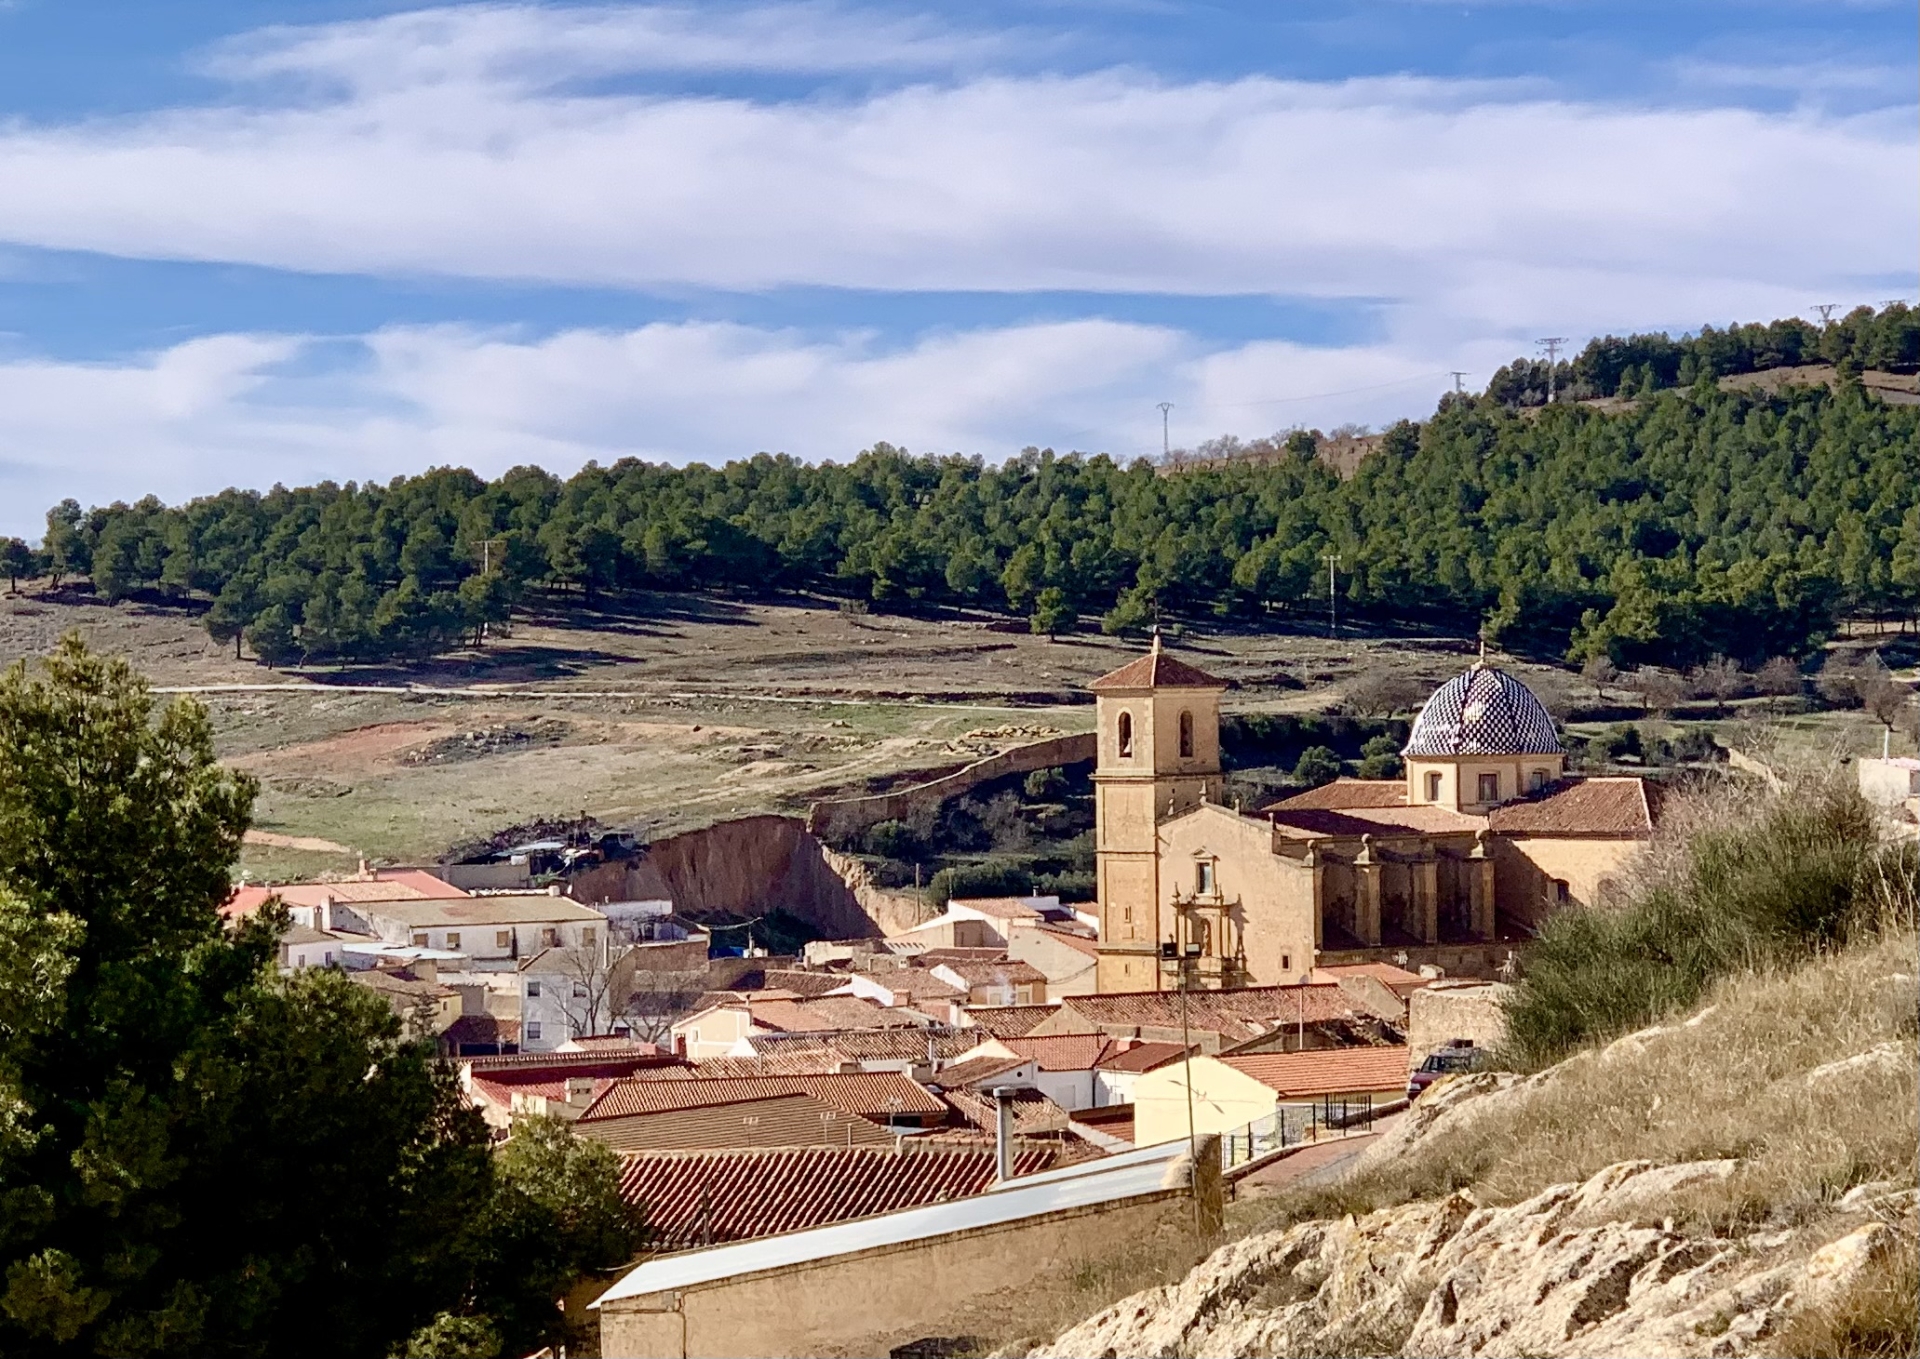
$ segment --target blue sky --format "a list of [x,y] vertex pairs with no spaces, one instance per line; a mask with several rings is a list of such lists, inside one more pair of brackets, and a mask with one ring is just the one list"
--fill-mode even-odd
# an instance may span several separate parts
[[1158,450],[1160,401],[1171,401],[1174,441],[1422,415],[1457,368],[1478,383],[1540,335],[1699,326],[1915,295],[1916,33],[1910,3],[1269,2],[1265,3],[462,5],[11,0],[0,12],[0,531],[36,536],[46,505],[403,473],[452,462],[492,473],[525,461],[567,472],[591,457],[718,461],[764,449],[842,461],[876,440],[998,459],[1031,442],[1132,456]]

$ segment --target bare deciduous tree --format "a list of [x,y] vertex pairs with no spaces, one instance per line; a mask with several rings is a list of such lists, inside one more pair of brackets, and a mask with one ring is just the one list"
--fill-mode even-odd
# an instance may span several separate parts
[[551,972],[559,978],[557,1002],[574,1038],[597,1036],[610,1024],[612,1013],[613,969],[609,964],[609,950],[598,943],[551,950],[548,960]]
[[1732,700],[1743,696],[1749,691],[1749,677],[1738,662],[1723,656],[1715,656],[1695,671],[1691,677],[1696,692],[1723,705]]
[[1664,716],[1673,712],[1685,698],[1684,687],[1679,678],[1668,672],[1649,667],[1634,672],[1630,686],[1639,696],[1643,707],[1648,713]]
[[1791,697],[1801,693],[1804,686],[1804,679],[1797,664],[1788,657],[1781,656],[1769,659],[1754,672],[1753,681],[1756,692],[1769,697]]
[[1582,676],[1593,685],[1602,702],[1606,702],[1606,689],[1608,685],[1615,682],[1619,677],[1618,669],[1610,658],[1602,654],[1589,657],[1582,669]]
[[1419,706],[1428,696],[1428,688],[1408,675],[1388,669],[1376,669],[1363,674],[1346,686],[1343,706],[1357,715],[1387,717]]

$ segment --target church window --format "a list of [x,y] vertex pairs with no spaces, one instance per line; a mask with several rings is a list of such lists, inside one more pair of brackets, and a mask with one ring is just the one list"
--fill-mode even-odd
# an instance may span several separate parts
[[1196,884],[1198,893],[1202,895],[1211,895],[1215,889],[1214,866],[1211,861],[1202,861],[1197,866]]
[[1283,953],[1281,956],[1281,969],[1282,973],[1290,972],[1291,967],[1291,959],[1290,954]]
[[1530,790],[1536,792],[1541,791],[1547,785],[1547,774],[1545,770],[1535,769],[1530,773],[1529,784]]
[[1478,801],[1485,803],[1491,803],[1499,800],[1499,774],[1480,774],[1478,778]]
[[1123,712],[1118,716],[1116,733],[1117,737],[1118,753],[1121,758],[1130,758],[1132,754],[1133,726],[1131,713]]
[[1179,717],[1179,754],[1181,758],[1192,758],[1194,754],[1194,729],[1192,713],[1183,711]]
[[1427,802],[1438,802],[1440,798],[1442,777],[1441,773],[1437,771],[1428,771],[1425,776],[1426,798]]

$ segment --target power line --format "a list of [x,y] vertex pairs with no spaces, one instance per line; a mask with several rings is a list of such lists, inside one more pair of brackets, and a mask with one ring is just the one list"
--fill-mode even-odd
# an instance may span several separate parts
[[1470,375],[1464,370],[1451,370],[1449,374],[1454,380],[1454,394],[1464,394],[1463,381],[1464,377]]
[[1568,342],[1568,337],[1545,337],[1535,342],[1547,351],[1548,383],[1547,404],[1553,404],[1555,397],[1555,367],[1560,348]]

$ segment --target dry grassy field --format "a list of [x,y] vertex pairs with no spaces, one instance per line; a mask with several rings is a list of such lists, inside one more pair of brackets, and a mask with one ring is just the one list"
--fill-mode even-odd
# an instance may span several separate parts
[[[638,597],[617,613],[526,618],[484,648],[413,666],[275,672],[211,643],[191,611],[137,604],[105,605],[70,591],[0,598],[0,663],[44,652],[66,630],[78,628],[93,646],[126,656],[158,687],[195,689],[212,712],[222,757],[261,778],[256,835],[242,868],[257,879],[350,868],[358,856],[397,862],[431,858],[454,843],[540,817],[587,814],[661,834],[751,812],[799,810],[823,792],[859,790],[959,763],[1024,740],[1091,727],[1086,682],[1137,654],[1139,645],[1085,632],[1050,641],[1004,621],[977,617],[922,618],[845,612],[828,602],[765,603],[686,595]],[[1324,711],[1357,676],[1388,667],[1435,684],[1475,654],[1468,640],[1196,631],[1170,641],[1188,659],[1234,682],[1227,710]],[[1591,701],[1578,677],[1547,667],[1503,660],[1546,696]],[[1812,739],[1865,746],[1870,738],[1815,721]]]

